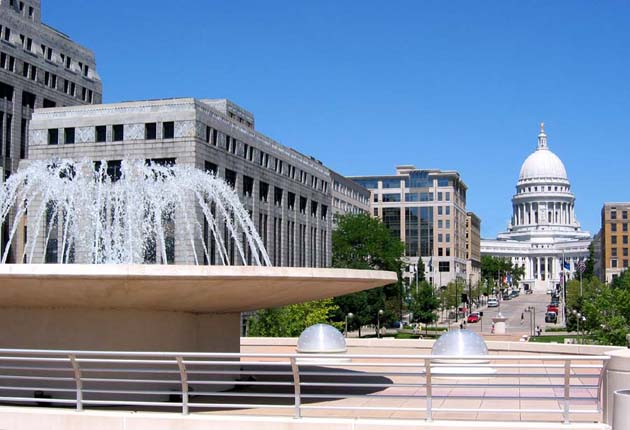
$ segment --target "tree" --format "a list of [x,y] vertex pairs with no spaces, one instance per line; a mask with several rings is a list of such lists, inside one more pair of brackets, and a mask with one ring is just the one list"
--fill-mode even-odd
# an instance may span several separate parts
[[348,214],[337,217],[337,227],[333,232],[332,238],[333,254],[333,267],[357,269],[371,269],[392,271],[398,273],[398,282],[384,287],[359,292],[335,298],[334,302],[339,308],[337,315],[337,321],[344,321],[347,314],[351,313],[355,316],[347,322],[350,329],[360,329],[361,325],[377,323],[378,310],[384,310],[384,315],[382,321],[392,321],[400,319],[402,311],[403,286],[402,277],[404,245],[398,238],[394,237],[385,225],[378,218],[373,218],[366,214]]
[[585,269],[582,275],[584,280],[585,279],[589,279],[593,277],[594,275],[595,253],[594,248],[594,244],[592,241],[589,247],[589,256],[585,263]]
[[481,257],[481,277],[490,285],[495,284],[496,286],[497,277],[503,277],[509,273],[512,278],[512,283],[517,285],[523,277],[525,273],[524,267],[513,264],[510,259],[485,255]]
[[331,319],[338,311],[338,307],[334,303],[332,299],[326,299],[322,300],[314,301],[298,304],[294,304],[279,308],[268,309],[257,311],[254,317],[249,320],[248,336],[277,337],[294,337],[299,336],[304,329],[312,325],[320,323],[331,324],[341,329],[341,324],[332,322]]
[[435,296],[432,286],[427,282],[423,280],[416,285],[411,285],[411,301],[408,309],[413,313],[413,320],[421,323],[428,324],[436,321],[437,315],[435,312],[438,308],[440,304],[439,298]]

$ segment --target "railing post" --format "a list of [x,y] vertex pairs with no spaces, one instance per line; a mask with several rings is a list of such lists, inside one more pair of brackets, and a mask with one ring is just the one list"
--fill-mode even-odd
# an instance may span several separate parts
[[299,368],[295,357],[290,357],[290,362],[293,376],[294,388],[294,399],[295,409],[294,418],[301,418],[301,390],[300,381]]
[[189,407],[188,403],[189,399],[189,391],[187,374],[185,365],[183,361],[183,357],[178,356],[176,359],[178,366],[180,374],[181,384],[182,408],[182,413],[186,415],[189,413]]
[[571,362],[570,360],[565,360],[564,367],[564,405],[563,418],[565,424],[569,424],[570,420],[569,414],[570,412],[570,390],[571,386],[570,382]]
[[79,365],[74,354],[71,354],[68,356],[71,363],[73,369],[75,382],[76,386],[76,411],[83,411],[83,398],[82,387],[81,370]]
[[431,362],[431,358],[425,358],[425,368],[426,390],[426,421],[432,421],[432,385]]

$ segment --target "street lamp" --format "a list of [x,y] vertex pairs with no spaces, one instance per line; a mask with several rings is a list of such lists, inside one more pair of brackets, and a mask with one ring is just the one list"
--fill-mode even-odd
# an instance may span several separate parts
[[377,338],[380,338],[380,318],[383,316],[384,312],[382,309],[380,309],[377,314]]
[[574,309],[573,308],[572,313],[576,318],[576,327],[577,337],[578,343],[582,344],[580,337],[580,327],[579,329],[580,319],[583,323],[584,322],[586,321],[586,317],[581,314],[581,313]]
[[350,312],[346,314],[345,319],[345,324],[344,337],[347,337],[348,331],[348,320],[353,318],[354,314]]

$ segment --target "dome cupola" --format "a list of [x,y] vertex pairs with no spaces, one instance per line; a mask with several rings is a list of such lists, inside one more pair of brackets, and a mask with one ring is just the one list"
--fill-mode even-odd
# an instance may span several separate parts
[[544,123],[541,123],[540,133],[538,135],[538,145],[536,151],[529,156],[523,164],[520,171],[519,180],[550,179],[558,179],[568,181],[566,170],[560,158],[549,149],[547,142],[547,136],[544,130]]

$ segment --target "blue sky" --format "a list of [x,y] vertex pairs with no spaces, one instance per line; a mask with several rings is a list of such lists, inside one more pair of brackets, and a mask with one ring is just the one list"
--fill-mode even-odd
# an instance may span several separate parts
[[564,162],[577,198],[576,213],[584,228],[594,233],[599,229],[603,201],[630,201],[630,1],[390,1],[248,1],[78,0],[43,0],[43,20],[94,51],[104,84],[104,102],[173,97],[227,97],[254,113],[258,130],[321,161],[344,175],[390,174],[398,164],[414,164],[420,168],[457,169],[469,187],[467,207],[482,218],[482,236],[491,237],[504,229],[511,214],[511,199],[522,162],[535,148],[539,121],[545,121],[550,147]]

